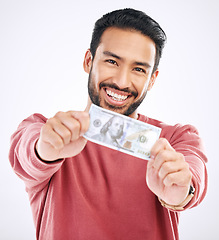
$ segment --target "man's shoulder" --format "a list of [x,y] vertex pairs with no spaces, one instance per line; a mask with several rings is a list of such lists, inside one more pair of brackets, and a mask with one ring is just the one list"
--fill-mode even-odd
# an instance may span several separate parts
[[161,137],[163,137],[169,139],[173,137],[178,138],[182,136],[182,135],[186,136],[187,135],[191,137],[191,134],[194,135],[198,136],[199,135],[198,131],[195,126],[188,124],[184,125],[179,123],[172,125],[168,124],[158,120],[151,118],[148,117],[141,114],[139,114],[139,116],[138,120],[142,121],[160,128],[162,129],[161,133]]
[[154,125],[154,126],[162,128],[162,129],[166,127],[171,127],[171,125],[169,125],[161,121],[151,118],[141,114],[138,114],[138,120],[144,122],[148,124]]

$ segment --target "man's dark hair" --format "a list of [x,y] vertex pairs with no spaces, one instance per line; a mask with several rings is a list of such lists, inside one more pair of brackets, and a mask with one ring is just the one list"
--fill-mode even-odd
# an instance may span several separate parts
[[90,50],[93,57],[95,57],[96,50],[101,41],[101,37],[103,33],[106,29],[110,27],[114,27],[122,29],[126,29],[135,30],[151,38],[154,42],[156,46],[156,52],[155,63],[154,67],[153,72],[157,69],[162,53],[162,51],[166,41],[166,35],[165,33],[157,22],[147,15],[144,12],[129,8],[124,9],[116,10],[106,14],[101,17],[100,19],[96,21],[93,32],[90,46]]

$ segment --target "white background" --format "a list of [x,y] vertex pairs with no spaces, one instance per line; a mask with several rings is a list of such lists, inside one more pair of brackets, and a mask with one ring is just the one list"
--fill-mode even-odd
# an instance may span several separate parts
[[218,95],[219,81],[218,73],[219,39],[219,9],[217,0],[186,0],[182,1],[144,0],[116,0],[106,1],[100,0],[78,1],[68,0],[56,1],[0,0],[0,76],[1,84],[0,105],[1,109],[0,176],[0,240],[28,240],[35,239],[35,233],[28,198],[22,181],[13,173],[8,160],[9,140],[11,135],[22,120],[33,113],[38,112],[50,117],[60,110],[82,110],[86,107],[87,95],[87,76],[83,71],[82,65],[84,54],[90,43],[92,29],[95,21],[105,13],[119,8],[132,7],[144,11],[161,24],[168,37],[168,40],[160,66],[160,74],[154,87],[138,111],[143,114],[163,121],[170,124],[180,123],[184,124],[189,123],[197,127],[204,142],[209,161],[208,165],[209,179],[208,193],[202,204],[197,208],[181,213],[180,228],[181,240],[211,240],[218,239],[219,233],[219,226],[218,217],[219,213],[218,142],[219,129],[218,124],[219,117],[218,110],[219,99]]

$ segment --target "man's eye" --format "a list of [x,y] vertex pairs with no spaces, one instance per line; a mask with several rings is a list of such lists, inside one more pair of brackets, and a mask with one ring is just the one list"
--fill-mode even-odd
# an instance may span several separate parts
[[137,67],[136,66],[135,71],[136,71],[144,73],[146,73],[146,71],[144,69]]
[[106,62],[111,63],[109,64],[117,65],[117,62],[116,61],[111,59],[107,59]]

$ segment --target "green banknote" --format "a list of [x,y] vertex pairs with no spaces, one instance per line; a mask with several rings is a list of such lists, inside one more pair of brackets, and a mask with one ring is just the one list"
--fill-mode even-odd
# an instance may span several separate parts
[[152,147],[159,137],[161,132],[161,128],[140,121],[97,106],[92,104],[89,112],[90,116],[90,125],[88,131],[83,135],[88,140],[119,151],[147,160],[151,159],[150,158],[150,151]]

